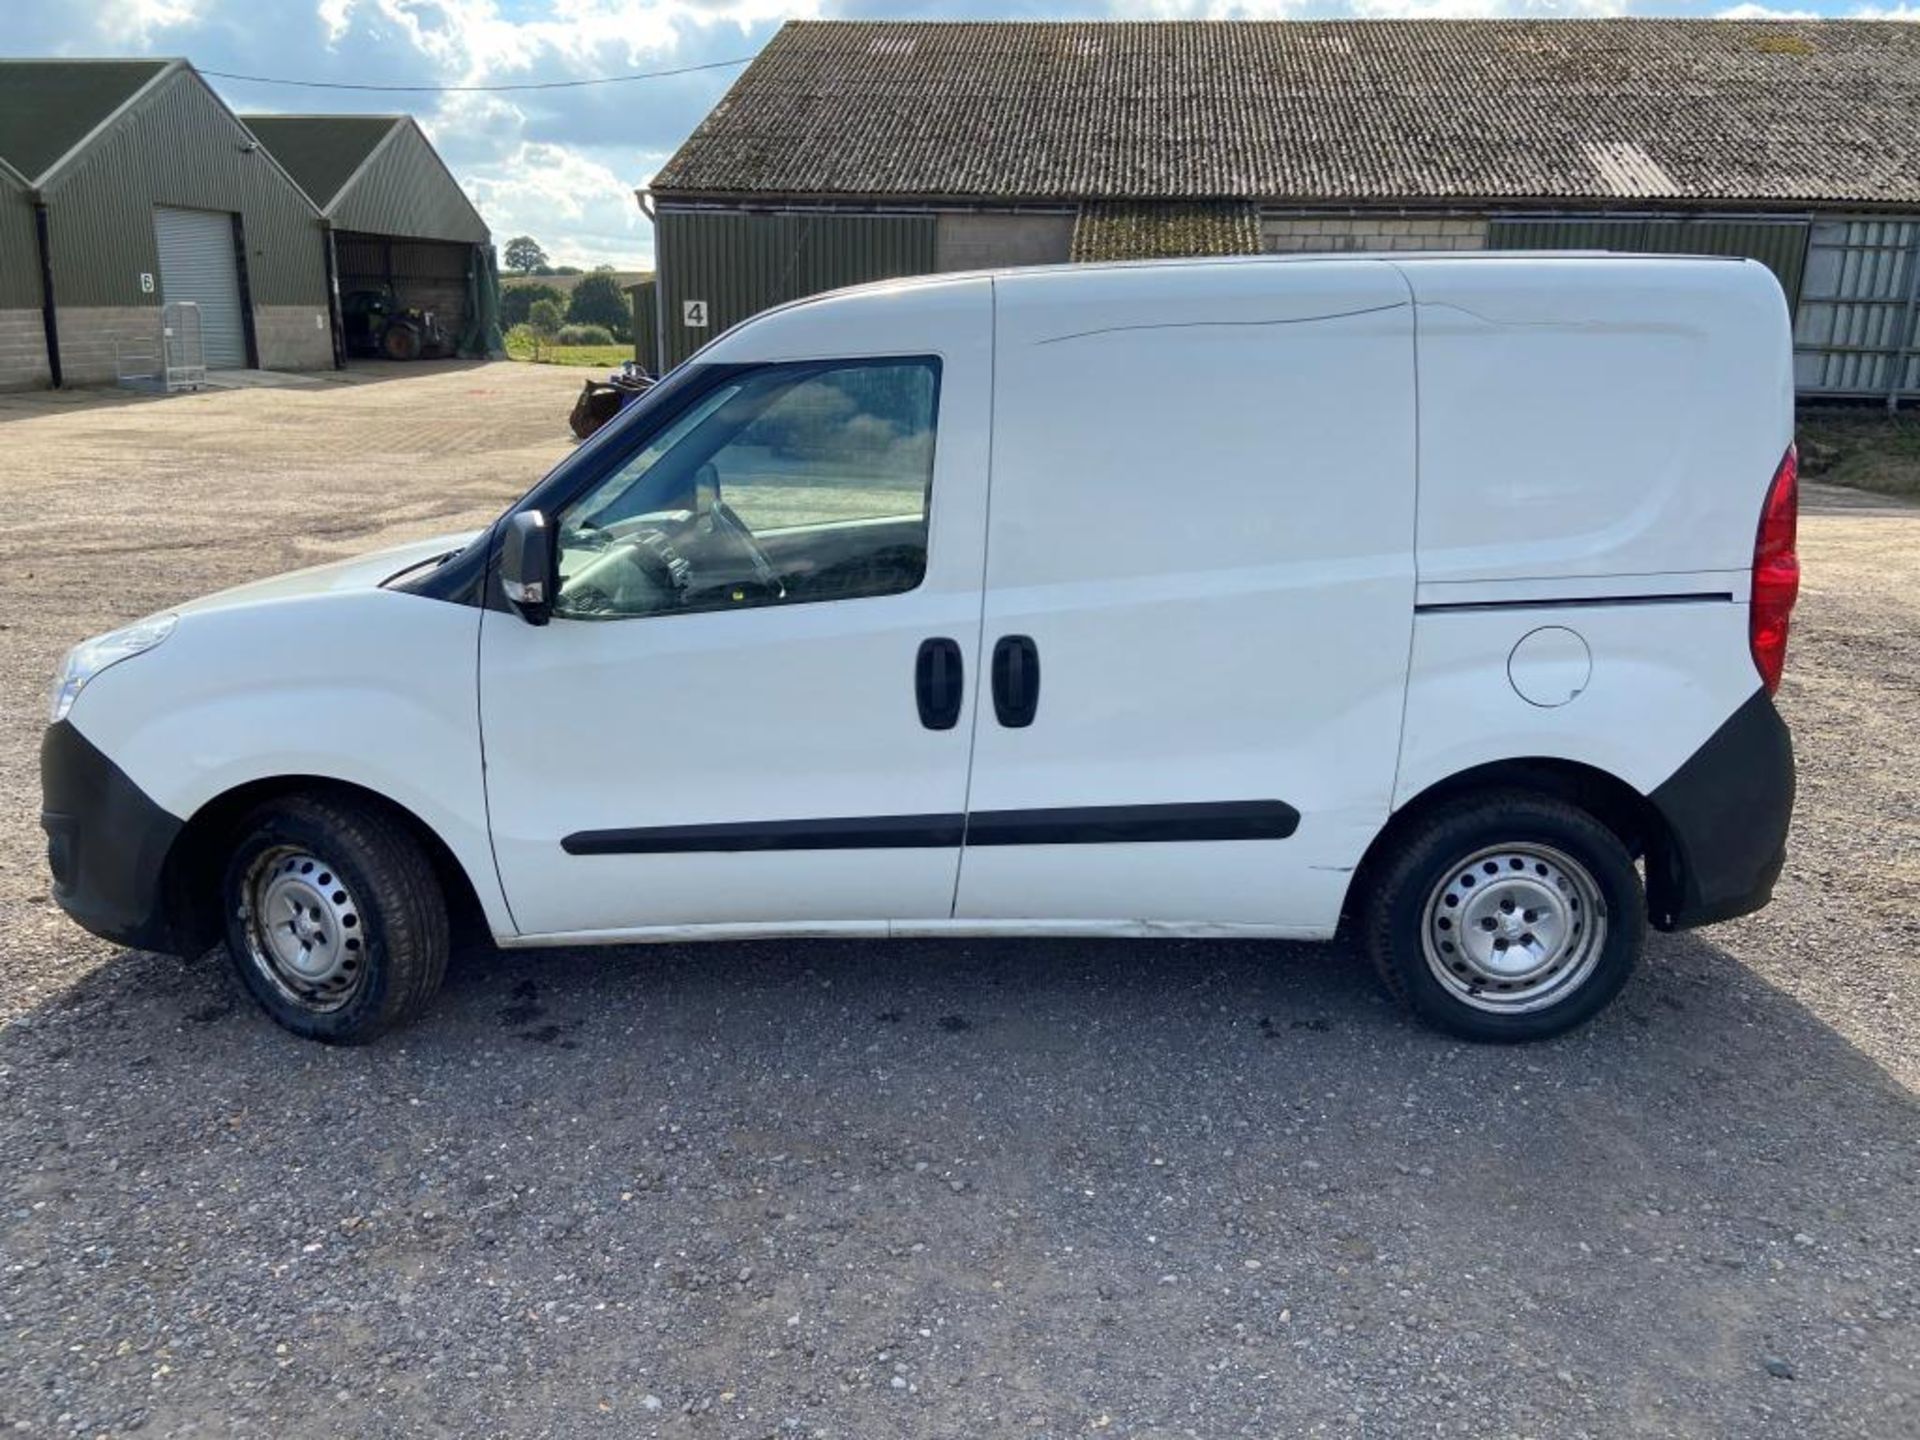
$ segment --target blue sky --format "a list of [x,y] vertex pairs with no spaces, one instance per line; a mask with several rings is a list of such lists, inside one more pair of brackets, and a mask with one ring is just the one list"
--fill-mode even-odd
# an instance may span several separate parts
[[[409,0],[0,0],[7,13],[0,46],[13,55],[183,55],[204,69],[317,81],[399,84],[509,84],[671,68],[753,55],[787,18],[1276,18],[1432,16],[1867,16],[1920,20],[1920,0],[1385,0],[952,0],[942,5],[916,0]],[[637,268],[650,263],[650,234],[632,196],[718,99],[738,68],[640,82],[542,94],[386,96],[212,80],[229,104],[241,111],[408,110],[416,115],[485,215],[498,241],[531,232],[558,261]]]

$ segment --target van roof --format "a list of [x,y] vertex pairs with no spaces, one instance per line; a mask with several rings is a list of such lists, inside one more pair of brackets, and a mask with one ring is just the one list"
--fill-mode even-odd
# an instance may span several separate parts
[[1518,260],[1540,263],[1600,260],[1683,265],[1700,264],[1758,264],[1740,256],[1654,254],[1599,250],[1485,250],[1369,251],[1210,256],[1139,260],[1119,260],[989,268],[923,274],[862,283],[823,292],[771,308],[778,310],[795,308],[832,297],[928,288],[963,280],[1020,275],[1049,275],[1061,277],[1093,271],[1138,271],[1220,266],[1292,265],[1337,262],[1407,263]]

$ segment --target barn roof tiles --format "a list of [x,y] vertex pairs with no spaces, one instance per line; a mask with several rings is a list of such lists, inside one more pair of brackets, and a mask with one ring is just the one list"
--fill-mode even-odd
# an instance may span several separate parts
[[783,28],[654,180],[660,195],[963,200],[1198,199],[1349,203],[1548,200],[1920,204],[1920,25],[1895,22],[1520,21],[927,23],[795,22]]

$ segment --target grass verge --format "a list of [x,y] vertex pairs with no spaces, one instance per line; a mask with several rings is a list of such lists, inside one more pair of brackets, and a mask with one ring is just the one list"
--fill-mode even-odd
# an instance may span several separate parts
[[1908,499],[1920,499],[1920,414],[1905,412],[1893,415],[1877,410],[1828,409],[1802,411],[1797,425],[1802,475],[1810,479]]
[[[632,345],[615,344],[602,346],[547,346],[537,363],[599,368],[608,370],[617,369],[622,362],[633,358]],[[531,348],[509,340],[506,347],[510,359],[533,363],[535,358]]]

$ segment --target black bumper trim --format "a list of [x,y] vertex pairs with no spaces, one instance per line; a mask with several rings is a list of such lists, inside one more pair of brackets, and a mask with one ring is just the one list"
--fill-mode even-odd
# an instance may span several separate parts
[[164,893],[165,860],[184,823],[155,803],[71,723],[63,720],[47,728],[41,746],[42,826],[47,833],[53,896],[70,917],[95,935],[134,948],[169,951],[177,948]]
[[1795,795],[1795,769],[1790,735],[1766,690],[1758,689],[1650,798],[1668,830],[1668,844],[1649,849],[1648,866],[1650,917],[1657,929],[1674,930],[1715,923],[1753,912],[1767,904],[1784,863],[1786,841]]

